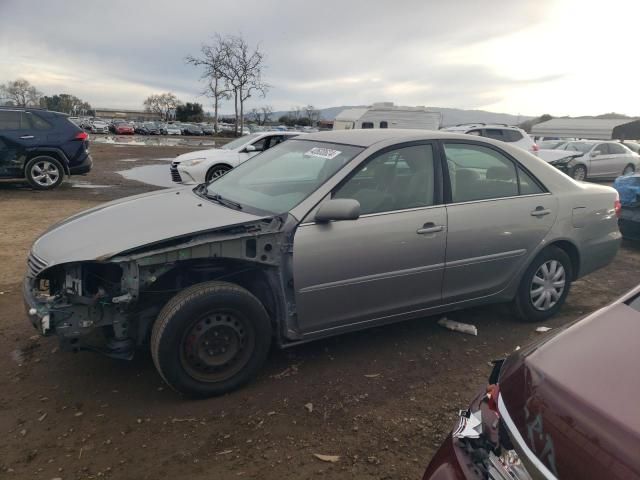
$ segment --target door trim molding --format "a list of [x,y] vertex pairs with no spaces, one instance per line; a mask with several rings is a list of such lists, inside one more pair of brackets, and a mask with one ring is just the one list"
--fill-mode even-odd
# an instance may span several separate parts
[[482,256],[466,258],[458,260],[446,262],[446,268],[452,268],[471,265],[475,264],[488,262],[498,260],[518,257],[523,255],[527,252],[524,248],[516,250],[504,252]]
[[440,263],[427,266],[418,267],[390,272],[369,275],[319,284],[303,288],[297,291],[298,294],[308,293],[333,288],[369,282],[373,281],[382,280],[398,277],[421,274],[427,272],[440,270],[444,269],[445,265],[444,263]]

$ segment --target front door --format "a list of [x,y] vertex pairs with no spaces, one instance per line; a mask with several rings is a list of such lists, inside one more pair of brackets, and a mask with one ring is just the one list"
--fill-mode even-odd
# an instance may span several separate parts
[[358,200],[361,206],[361,218],[351,221],[339,221],[322,224],[312,222],[300,225],[295,233],[293,258],[297,313],[300,328],[305,333],[331,329],[349,324],[396,316],[440,304],[447,231],[446,210],[439,200],[441,196],[441,175],[432,144],[426,143],[395,148],[376,155],[362,163],[332,194],[333,198],[350,198]]
[[[605,143],[601,143],[596,145],[590,152],[590,166],[588,174],[589,177],[609,177],[614,175],[614,166],[616,162],[616,156],[611,153],[609,149],[609,144]],[[621,168],[618,173],[622,172]]]
[[446,155],[451,188],[451,197],[447,207],[448,221],[448,232],[446,262],[443,291],[443,302],[452,303],[493,294],[505,288],[544,238],[552,226],[557,215],[557,199],[544,191],[541,185],[514,160],[499,149],[465,142],[444,142],[444,150]]

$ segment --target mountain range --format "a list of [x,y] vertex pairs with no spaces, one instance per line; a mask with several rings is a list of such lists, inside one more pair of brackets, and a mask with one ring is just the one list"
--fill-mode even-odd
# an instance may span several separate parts
[[[531,116],[515,115],[504,113],[498,113],[481,110],[468,110],[452,108],[432,107],[427,107],[428,110],[440,112],[442,115],[442,126],[447,126],[470,123],[498,123],[512,125],[516,125],[532,118]],[[339,106],[320,109],[320,118],[324,120],[333,120],[342,110],[352,108],[363,108],[367,106]],[[289,111],[274,111],[271,116],[272,121],[276,121],[282,116],[288,115]]]

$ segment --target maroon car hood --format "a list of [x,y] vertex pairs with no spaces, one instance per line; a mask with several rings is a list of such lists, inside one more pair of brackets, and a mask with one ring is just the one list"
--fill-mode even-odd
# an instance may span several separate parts
[[617,304],[572,325],[558,334],[538,344],[517,352],[505,362],[500,377],[500,391],[507,410],[532,452],[559,478],[640,478],[640,313],[625,304]]

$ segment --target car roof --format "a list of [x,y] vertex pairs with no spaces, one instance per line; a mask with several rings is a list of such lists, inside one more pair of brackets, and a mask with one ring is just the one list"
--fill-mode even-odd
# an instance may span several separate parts
[[318,141],[367,147],[383,141],[395,140],[398,141],[404,140],[408,141],[417,140],[452,139],[468,139],[468,136],[456,133],[442,131],[411,129],[354,129],[352,130],[335,130],[304,134],[300,140],[311,141]]

